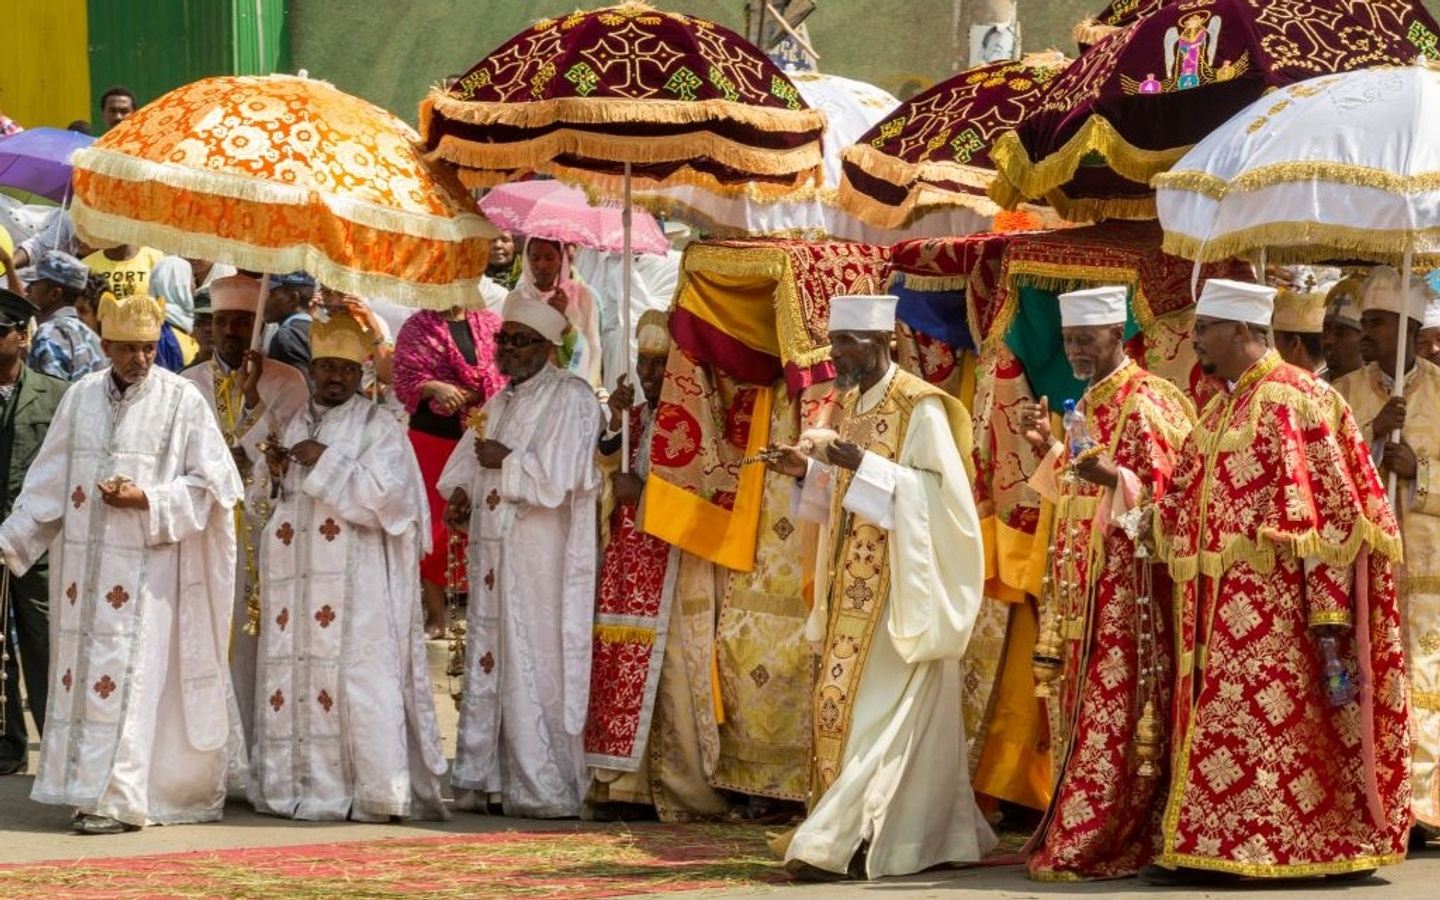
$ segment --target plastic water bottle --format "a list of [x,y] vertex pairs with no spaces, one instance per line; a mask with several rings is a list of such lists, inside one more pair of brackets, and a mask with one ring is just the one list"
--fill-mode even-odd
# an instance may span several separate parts
[[1079,411],[1075,400],[1068,399],[1063,402],[1063,415],[1062,420],[1065,433],[1067,446],[1072,457],[1076,457],[1094,445],[1094,441],[1089,436],[1084,415]]

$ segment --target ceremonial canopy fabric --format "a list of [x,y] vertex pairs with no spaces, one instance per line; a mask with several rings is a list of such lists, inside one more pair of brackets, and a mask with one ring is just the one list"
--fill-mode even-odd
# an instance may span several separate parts
[[899,228],[937,207],[964,207],[991,218],[1000,210],[984,193],[994,175],[990,147],[1001,134],[1021,124],[1039,102],[1048,83],[1061,72],[1067,61],[1061,54],[1049,53],[980,67],[959,74],[924,91],[899,106],[844,151],[840,204],[874,227]]
[[439,309],[471,302],[488,263],[489,240],[498,233],[480,215],[452,173],[423,159],[415,132],[392,114],[319,81],[294,76],[236,77],[207,78],[181,87],[150,103],[74,157],[74,219],[78,230],[93,239],[152,246],[173,254],[221,261],[261,272],[307,271],[329,286],[374,299]]
[[462,177],[473,186],[490,186],[531,170],[614,185],[628,160],[637,186],[689,183],[714,189],[782,193],[819,180],[824,114],[808,108],[795,87],[774,63],[736,33],[707,21],[634,2],[537,22],[485,57],[447,91],[435,89],[420,107],[421,129],[432,152],[462,167]]
[[770,241],[755,240],[693,243],[686,250],[670,328],[678,344],[703,361],[744,382],[766,384],[783,372],[792,396],[810,385],[833,379],[833,366],[829,359],[828,317],[831,296],[874,292],[886,282],[888,253],[885,247],[839,242]]
[[1407,64],[1418,55],[1437,56],[1437,23],[1417,0],[1193,0],[1168,4],[1098,42],[1051,83],[1033,113],[996,144],[992,154],[1001,176],[992,186],[990,195],[1007,208],[1025,199],[1045,198],[1068,220],[1154,217],[1153,197],[1145,187],[1153,176],[1171,167],[1189,147],[1268,90],[1316,76],[1387,64]]

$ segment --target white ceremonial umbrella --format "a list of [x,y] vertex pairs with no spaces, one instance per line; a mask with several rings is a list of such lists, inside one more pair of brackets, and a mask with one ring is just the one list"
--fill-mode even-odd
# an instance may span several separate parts
[[[1419,61],[1414,66],[1365,69],[1298,82],[1257,100],[1191,149],[1170,171],[1154,178],[1165,251],[1203,263],[1256,253],[1272,262],[1290,263],[1332,259],[1359,259],[1396,265],[1402,273],[1402,291],[1408,296],[1414,266],[1440,267],[1440,71]],[[1397,348],[1396,373],[1403,372],[1405,340]],[[1403,378],[1395,378],[1395,396],[1402,396]]]

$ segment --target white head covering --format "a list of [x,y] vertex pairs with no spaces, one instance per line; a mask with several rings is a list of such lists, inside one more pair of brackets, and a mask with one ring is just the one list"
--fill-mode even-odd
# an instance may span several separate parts
[[833,332],[839,331],[884,332],[893,331],[898,297],[891,295],[844,295],[831,297],[828,331]]
[[165,302],[165,320],[175,327],[189,334],[194,328],[193,269],[187,260],[178,256],[167,256],[156,263],[150,274],[149,283],[150,295]]
[[503,306],[502,317],[505,322],[514,322],[528,326],[556,345],[561,345],[567,324],[566,318],[547,303],[528,297],[517,292],[511,294]]
[[1194,314],[1212,318],[1269,327],[1273,313],[1274,301],[1277,291],[1273,288],[1261,285],[1211,278],[1204,284]]
[[1428,329],[1440,328],[1440,298],[1436,298],[1431,300],[1425,309],[1421,328]]
[[1407,316],[1418,322],[1423,320],[1425,310],[1433,296],[1423,277],[1412,277],[1408,295],[1402,295],[1402,275],[1391,266],[1375,266],[1363,286],[1361,312],[1372,311],[1385,311]]
[[240,275],[233,275],[215,279],[210,286],[212,312],[230,311],[257,314],[261,285],[258,280]]
[[1059,296],[1062,327],[1098,326],[1124,324],[1127,319],[1127,288],[1122,285],[1081,290],[1064,293]]

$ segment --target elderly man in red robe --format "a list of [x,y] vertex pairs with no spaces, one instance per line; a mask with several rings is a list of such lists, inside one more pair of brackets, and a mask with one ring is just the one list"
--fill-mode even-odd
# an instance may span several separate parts
[[1044,456],[1029,484],[1056,507],[1051,569],[1035,654],[1041,693],[1058,705],[1050,719],[1061,724],[1064,767],[1028,864],[1031,877],[1042,882],[1132,876],[1153,857],[1163,806],[1166,741],[1173,663],[1168,574],[1136,544],[1139,504],[1164,494],[1195,415],[1191,404],[1176,387],[1132,362],[1123,349],[1128,289],[1115,285],[1060,295],[1064,351],[1077,378],[1088,380],[1072,431],[1062,443],[1051,435],[1047,401],[1021,412],[1025,436]]

